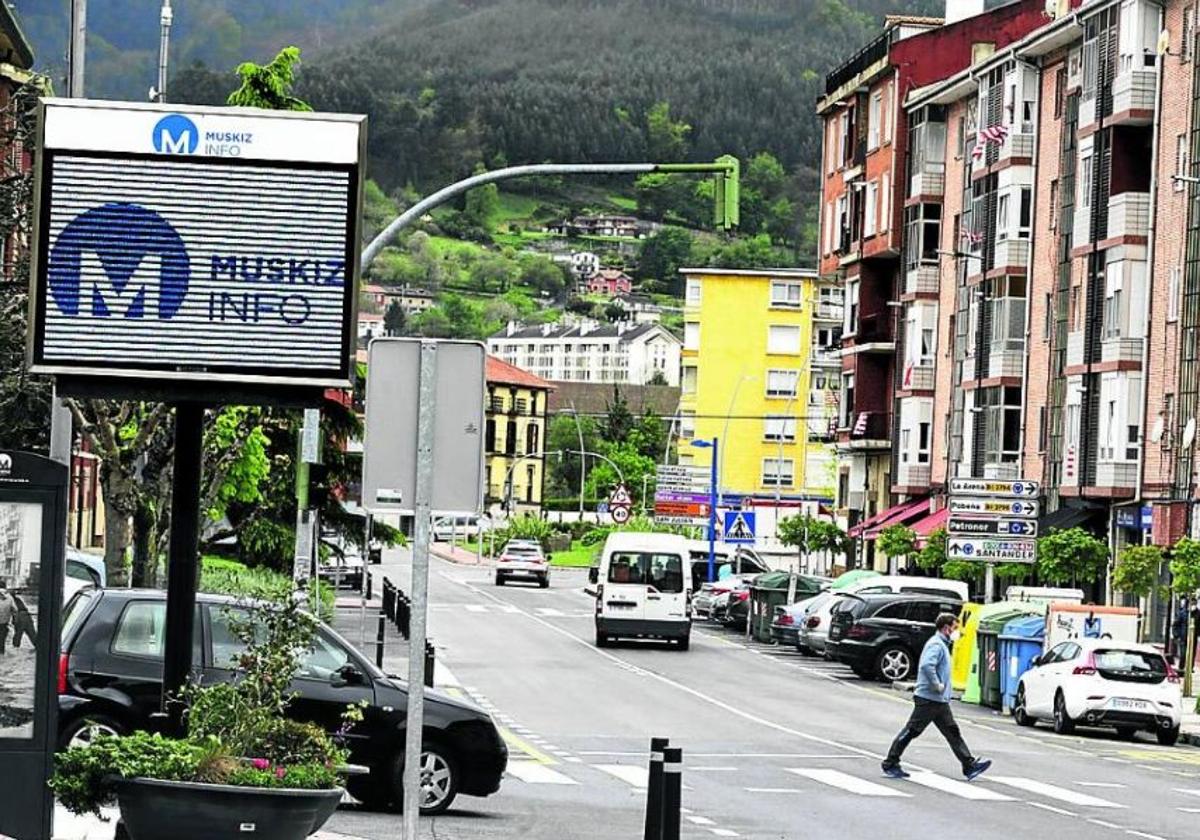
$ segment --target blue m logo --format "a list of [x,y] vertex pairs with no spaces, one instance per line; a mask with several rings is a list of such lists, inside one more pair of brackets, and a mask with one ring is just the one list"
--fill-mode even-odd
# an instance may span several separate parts
[[145,318],[149,309],[157,308],[158,319],[170,319],[178,312],[186,296],[190,275],[190,260],[182,239],[173,227],[157,213],[141,206],[127,203],[110,203],[84,212],[67,224],[52,246],[48,262],[48,288],[59,310],[66,315],[75,316],[84,311],[83,298],[90,293],[91,316],[106,317],[122,310],[125,318]]
[[199,143],[199,132],[194,122],[189,118],[180,114],[171,114],[159,119],[152,132],[152,143],[156,152],[167,154],[194,154]]

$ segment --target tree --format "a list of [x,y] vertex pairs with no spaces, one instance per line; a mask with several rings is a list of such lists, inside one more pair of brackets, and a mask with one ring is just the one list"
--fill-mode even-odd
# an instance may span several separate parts
[[295,69],[300,62],[300,50],[294,46],[284,47],[270,63],[263,65],[246,62],[239,65],[235,70],[241,81],[241,86],[230,95],[227,102],[229,106],[291,111],[311,111],[312,107],[306,102],[292,95],[291,89],[295,80]]
[[902,557],[906,558],[915,552],[916,533],[910,528],[903,525],[893,525],[883,530],[876,539],[876,549],[890,560]]
[[668,386],[668,382],[663,371],[656,369],[648,381],[647,379],[647,384],[653,386]]
[[520,259],[519,266],[521,278],[523,282],[544,294],[556,299],[563,293],[567,284],[567,276],[563,268],[558,264],[549,259],[539,256],[525,256]]
[[[552,417],[548,424],[546,438],[546,451],[579,451],[581,437],[584,451],[597,451],[602,442],[595,418],[585,416],[578,417],[568,414],[559,414]],[[563,497],[579,494],[580,467],[578,455],[565,455],[557,459],[547,459],[547,495],[551,497]]]
[[488,292],[493,285],[497,291],[504,294],[520,273],[517,265],[505,257],[498,254],[484,254],[472,264],[468,273],[472,284],[481,292]]
[[782,544],[797,547],[801,555],[813,552],[829,553],[835,556],[844,555],[850,548],[851,542],[847,535],[835,523],[802,514],[779,520],[779,537]]
[[607,403],[607,415],[601,427],[601,434],[604,440],[614,444],[619,444],[627,439],[634,424],[634,419],[627,402],[620,390],[620,386],[614,383],[612,399]]
[[1171,550],[1171,558],[1169,566],[1172,577],[1172,588],[1178,595],[1193,596],[1200,590],[1200,541],[1184,538],[1177,542]]
[[392,301],[389,305],[384,315],[384,325],[386,336],[403,336],[407,319],[407,313],[399,301]]
[[1055,530],[1037,540],[1038,572],[1042,580],[1053,585],[1094,583],[1103,575],[1109,560],[1109,549],[1105,543],[1081,528],[1073,528],[1064,530]]
[[[496,220],[500,210],[499,190],[497,184],[491,183],[467,191],[463,214],[466,220],[470,223],[489,233],[494,232]],[[481,162],[475,167],[474,174],[483,174],[486,170]]]
[[1151,545],[1131,545],[1125,547],[1120,554],[1112,575],[1112,581],[1114,589],[1140,598],[1149,596],[1158,585],[1163,559],[1163,553],[1159,547]]
[[687,138],[693,128],[689,124],[671,119],[670,106],[669,102],[661,101],[651,106],[646,113],[646,132],[648,149],[652,161],[660,163],[682,161],[686,159],[688,148]]
[[656,279],[665,284],[676,293],[682,292],[683,280],[678,270],[692,262],[694,239],[693,235],[684,229],[673,227],[665,227],[657,233],[644,240],[640,249],[637,273],[640,280]]

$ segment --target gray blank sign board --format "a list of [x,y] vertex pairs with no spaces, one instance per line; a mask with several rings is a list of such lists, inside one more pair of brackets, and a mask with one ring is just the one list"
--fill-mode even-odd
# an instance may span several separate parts
[[[363,479],[363,506],[373,513],[414,514],[417,460],[418,405],[421,339],[377,339],[369,345]],[[468,516],[478,513],[482,506],[484,458],[485,349],[479,342],[437,341],[435,420],[432,511],[436,514]]]

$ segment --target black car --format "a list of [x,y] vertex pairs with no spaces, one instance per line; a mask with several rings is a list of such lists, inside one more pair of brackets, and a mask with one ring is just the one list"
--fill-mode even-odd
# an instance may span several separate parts
[[860,678],[890,681],[905,681],[915,678],[920,655],[927,640],[934,634],[936,617],[942,613],[959,614],[963,603],[956,599],[931,595],[889,594],[844,595],[833,613],[826,652],[834,659],[848,665]]
[[[59,669],[59,748],[86,741],[99,732],[119,734],[151,727],[151,715],[160,709],[166,599],[162,590],[86,590],[79,592],[65,607]],[[399,808],[406,721],[406,683],[379,670],[330,628],[321,624],[291,688],[297,693],[287,712],[295,719],[320,725],[332,733],[339,729],[346,706],[366,700],[364,718],[347,737],[352,762],[370,768],[370,774],[347,779],[349,791],[368,808]],[[507,764],[508,750],[490,715],[466,702],[429,690],[425,691],[425,767],[431,763],[439,771],[423,797],[422,814],[437,814],[447,809],[457,795],[486,796],[498,791]],[[231,630],[230,619],[244,620],[246,608],[228,597],[199,595],[195,617],[194,674],[205,681],[227,680],[235,676],[232,664],[243,645]]]

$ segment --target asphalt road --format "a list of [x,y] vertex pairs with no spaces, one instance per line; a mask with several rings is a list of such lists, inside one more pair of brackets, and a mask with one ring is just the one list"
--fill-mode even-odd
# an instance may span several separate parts
[[[1200,818],[1200,748],[1162,748],[1145,735],[1130,743],[1104,733],[1059,737],[1046,728],[1021,730],[1008,718],[956,702],[955,710],[973,752],[996,761],[992,771],[973,784],[963,782],[952,754],[932,727],[905,756],[908,769],[921,772],[905,783],[882,779],[878,762],[909,711],[910,698],[880,685],[858,681],[843,667],[746,641],[719,628],[696,625],[690,652],[642,642],[599,651],[593,644],[592,603],[581,571],[556,570],[550,590],[517,584],[496,588],[487,568],[461,567],[435,560],[431,573],[430,634],[459,691],[492,712],[511,747],[510,771],[499,793],[486,799],[461,798],[447,815],[422,821],[423,837],[460,839],[599,840],[641,837],[649,737],[663,735],[685,751],[683,836],[691,838],[897,838],[964,837],[995,840],[1024,836],[1068,840],[1195,838]],[[343,809],[326,826],[334,832],[370,839],[398,837],[399,817]],[[407,567],[388,563],[387,572],[408,589]]]

